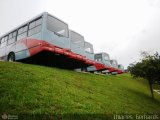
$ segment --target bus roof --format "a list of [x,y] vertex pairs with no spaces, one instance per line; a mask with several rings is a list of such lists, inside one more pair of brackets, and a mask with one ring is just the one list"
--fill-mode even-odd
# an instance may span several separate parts
[[85,41],[85,43],[91,46],[93,46],[93,44],[89,42]]

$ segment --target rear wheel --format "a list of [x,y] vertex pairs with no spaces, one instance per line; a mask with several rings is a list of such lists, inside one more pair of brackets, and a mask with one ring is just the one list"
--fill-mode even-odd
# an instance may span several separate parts
[[10,62],[14,62],[15,60],[15,54],[14,53],[10,53],[8,56],[8,61]]

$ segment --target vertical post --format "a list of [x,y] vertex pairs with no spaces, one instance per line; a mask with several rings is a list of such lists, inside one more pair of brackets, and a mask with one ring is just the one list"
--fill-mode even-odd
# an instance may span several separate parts
[[149,83],[149,85],[152,97],[154,99],[153,86],[152,87],[153,83],[152,85],[152,80],[148,79]]

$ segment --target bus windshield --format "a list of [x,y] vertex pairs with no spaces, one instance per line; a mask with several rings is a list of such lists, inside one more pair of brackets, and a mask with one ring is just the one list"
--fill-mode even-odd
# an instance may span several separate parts
[[95,60],[98,61],[102,61],[102,54],[95,54]]
[[104,57],[105,60],[108,61],[110,60],[109,55],[105,54]]
[[117,66],[117,61],[115,60],[111,60],[111,64],[114,66]]
[[58,35],[66,37],[68,37],[68,25],[61,21],[49,15],[48,14],[47,21],[47,26],[48,30],[52,31],[53,32]]
[[71,30],[70,35],[71,41],[76,44],[82,47],[84,47],[84,37],[79,34],[72,31]]
[[85,51],[90,53],[94,53],[93,49],[93,45],[87,42],[85,42]]

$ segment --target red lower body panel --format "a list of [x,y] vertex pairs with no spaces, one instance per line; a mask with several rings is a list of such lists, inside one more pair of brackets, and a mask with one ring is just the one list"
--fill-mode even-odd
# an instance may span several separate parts
[[[105,70],[109,70],[109,72],[115,72],[115,71],[119,73],[119,74],[123,73],[122,71],[105,65],[101,63],[99,63],[95,61],[88,59],[84,56],[74,53],[69,49],[59,47],[55,45],[49,44],[48,42],[41,40],[32,39],[28,39],[26,44],[22,39],[22,41],[18,41],[25,44],[29,50],[30,56],[30,57],[35,56],[40,53],[45,51],[48,52],[61,56],[64,56],[65,59],[58,60],[60,61],[64,61],[65,62],[66,60],[70,61],[65,63],[71,65],[72,65],[73,60],[75,62],[73,63],[74,65],[76,61],[76,66],[77,64],[81,64],[83,65],[78,67],[96,66],[95,67],[97,71],[100,71]],[[43,57],[42,55],[41,57]]]
[[29,49],[30,57],[34,56],[44,51],[52,53],[60,56],[64,56],[65,58],[65,60],[76,61],[77,63],[77,64],[79,63],[84,65],[82,66],[89,66],[94,65],[95,62],[86,58],[85,56],[80,55],[73,52],[69,49],[63,48],[50,44],[49,43],[45,41],[32,39],[32,40],[30,39],[28,40],[27,41],[27,45],[26,45]]

